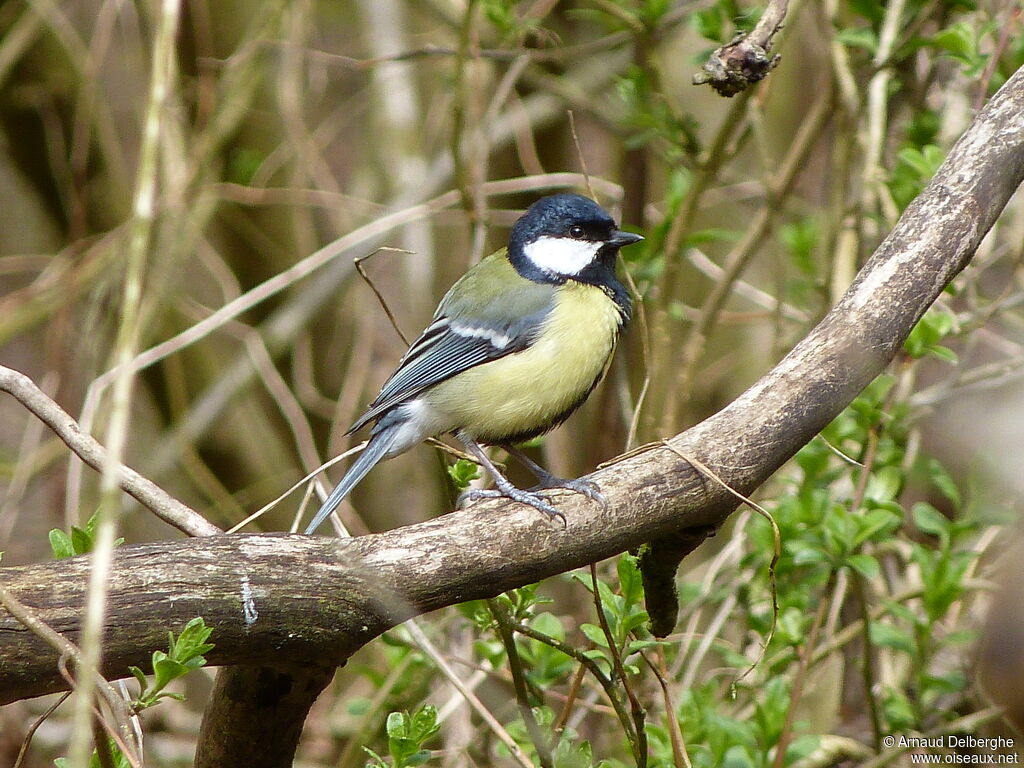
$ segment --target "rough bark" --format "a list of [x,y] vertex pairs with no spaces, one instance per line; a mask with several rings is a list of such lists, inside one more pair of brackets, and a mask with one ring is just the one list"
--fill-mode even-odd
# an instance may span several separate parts
[[288,666],[281,668],[238,665],[219,670],[210,703],[205,713],[194,764],[195,768],[226,768],[232,766],[290,766],[301,734],[305,715],[319,694],[333,678],[333,666],[309,665],[300,667]]
[[[289,668],[335,664],[382,631],[411,616],[468,599],[492,596],[683,530],[719,525],[735,506],[735,498],[705,478],[673,450],[654,444],[593,474],[610,503],[604,508],[572,493],[558,497],[557,506],[566,515],[567,527],[516,505],[491,500],[425,523],[349,540],[277,534],[219,536],[125,547],[114,558],[104,650],[106,674],[120,677],[128,664],[144,665],[150,651],[165,645],[167,629],[177,630],[192,616],[201,615],[214,628],[211,664]],[[701,461],[739,492],[750,493],[843,409],[889,362],[921,315],[967,262],[1024,176],[1024,69],[1009,80],[963,136],[927,188],[908,209],[835,308],[778,366],[718,414],[671,440],[676,449]],[[57,630],[77,639],[90,558],[82,558],[0,570],[3,586]],[[52,649],[0,609],[0,703],[64,688]],[[289,710],[289,721],[248,722],[248,733],[295,730],[306,712],[300,705]],[[236,739],[224,747],[222,765],[234,764],[241,749]],[[276,755],[277,762],[259,761],[250,765],[286,765],[291,756]]]

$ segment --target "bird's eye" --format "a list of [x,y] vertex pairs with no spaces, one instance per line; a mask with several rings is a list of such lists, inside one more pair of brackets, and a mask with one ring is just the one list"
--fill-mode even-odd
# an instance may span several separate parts
[[569,228],[569,235],[573,238],[578,239],[582,239],[585,234],[584,228],[578,225],[574,225]]

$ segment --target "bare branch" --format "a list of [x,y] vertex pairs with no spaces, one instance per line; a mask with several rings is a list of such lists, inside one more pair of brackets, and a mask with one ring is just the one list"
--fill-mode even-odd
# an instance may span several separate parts
[[753,30],[748,35],[740,34],[729,43],[713,51],[709,58],[702,66],[702,71],[694,75],[692,81],[694,85],[710,84],[712,88],[722,96],[732,97],[765,77],[778,63],[781,56],[769,54],[773,38],[783,26],[789,0],[769,0],[767,7]]
[[[50,398],[25,375],[7,367],[0,366],[0,390],[9,393],[57,434],[65,444],[88,465],[101,472],[105,458],[105,449],[92,436],[81,431],[77,423],[55,402]],[[222,533],[219,529],[194,510],[172,497],[156,485],[133,470],[122,465],[119,470],[119,486],[167,523],[191,536],[204,536]]]

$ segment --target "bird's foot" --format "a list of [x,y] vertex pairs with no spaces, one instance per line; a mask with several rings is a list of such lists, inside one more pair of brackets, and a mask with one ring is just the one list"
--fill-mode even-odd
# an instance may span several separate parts
[[564,488],[579,493],[598,503],[605,509],[608,505],[597,484],[583,478],[570,480],[556,476],[534,461],[520,449],[513,445],[501,445],[509,455],[515,457],[537,477],[539,484],[529,489],[530,493],[538,490]]
[[466,502],[484,498],[507,498],[517,502],[531,506],[544,513],[551,519],[559,519],[564,527],[568,527],[565,516],[538,494],[532,491],[520,489],[510,485],[508,487],[490,490],[472,489],[465,491],[459,495],[456,505],[460,507]]
[[565,479],[549,474],[539,478],[540,484],[529,489],[532,492],[538,490],[562,488],[579,493],[596,502],[603,508],[607,508],[608,504],[599,487],[595,482],[581,478],[575,479]]

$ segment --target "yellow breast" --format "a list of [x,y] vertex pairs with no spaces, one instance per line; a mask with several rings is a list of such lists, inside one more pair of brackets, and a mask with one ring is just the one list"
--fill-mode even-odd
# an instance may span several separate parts
[[622,325],[622,317],[614,302],[601,289],[591,285],[569,282],[558,291],[554,306],[536,342],[526,350],[477,366],[433,387],[426,395],[432,406],[449,417],[454,429],[463,429],[481,442],[492,443],[508,442],[544,432],[568,416],[583,400],[604,373],[613,351]]

